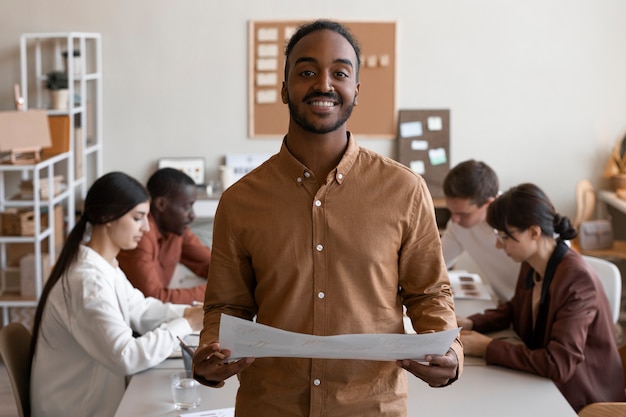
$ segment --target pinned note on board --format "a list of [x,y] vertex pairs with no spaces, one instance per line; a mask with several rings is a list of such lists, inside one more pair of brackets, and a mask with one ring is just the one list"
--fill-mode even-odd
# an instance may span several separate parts
[[422,136],[423,130],[421,121],[415,121],[411,122],[401,123],[399,127],[401,137],[406,138],[413,137]]
[[443,147],[441,148],[429,149],[428,152],[430,164],[434,166],[437,165],[445,164],[447,161],[446,151]]
[[438,116],[432,116],[428,117],[427,122],[428,130],[433,131],[438,131],[442,130],[443,127],[442,118]]

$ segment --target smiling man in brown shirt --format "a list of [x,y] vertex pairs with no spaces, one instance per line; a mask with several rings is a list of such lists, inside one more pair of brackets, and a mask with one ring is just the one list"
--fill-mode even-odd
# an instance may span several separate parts
[[432,386],[444,386],[459,378],[463,355],[458,339],[446,355],[432,355],[429,366],[401,358],[397,362],[279,358],[247,358],[224,365],[215,353],[219,350],[219,320],[222,313],[250,320],[293,332],[325,336],[342,334],[403,333],[403,304],[418,334],[456,328],[454,308],[430,195],[423,179],[401,164],[359,147],[345,126],[358,97],[359,48],[349,32],[336,22],[318,21],[300,28],[287,45],[282,99],[290,109],[290,126],[279,153],[224,191],[215,217],[212,261],[205,300],[204,328],[194,362],[196,379],[208,385],[219,386],[227,378],[239,372],[240,384],[235,408],[239,417],[274,416],[406,416],[407,383],[404,368]]

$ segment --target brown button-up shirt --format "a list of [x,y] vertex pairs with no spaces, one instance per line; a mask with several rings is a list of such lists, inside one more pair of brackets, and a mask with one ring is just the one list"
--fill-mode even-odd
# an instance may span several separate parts
[[[291,155],[284,143],[279,153],[226,190],[222,196],[215,216],[211,265],[205,301],[205,316],[201,344],[218,341],[220,313],[250,319],[257,315],[257,322],[289,331],[322,336],[367,333],[403,333],[403,304],[418,333],[438,331],[457,327],[452,299],[431,197],[423,179],[401,164],[359,147],[351,136],[343,158],[320,187],[314,174]],[[237,417],[280,416],[406,416],[407,373],[393,362],[279,358],[259,358],[241,374],[236,406]],[[462,369],[463,354],[459,341],[454,341],[453,346]]]

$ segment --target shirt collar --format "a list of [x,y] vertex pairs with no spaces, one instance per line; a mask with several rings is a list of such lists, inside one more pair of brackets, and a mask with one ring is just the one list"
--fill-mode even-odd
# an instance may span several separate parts
[[[294,179],[295,183],[300,186],[307,180],[313,180],[312,172],[308,168],[292,155],[286,145],[286,140],[287,136],[284,136],[280,151],[278,155],[279,160],[286,168],[290,177]],[[342,184],[355,162],[359,153],[360,149],[351,132],[348,132],[348,144],[345,152],[337,166],[331,171],[330,175],[333,175],[338,184]]]

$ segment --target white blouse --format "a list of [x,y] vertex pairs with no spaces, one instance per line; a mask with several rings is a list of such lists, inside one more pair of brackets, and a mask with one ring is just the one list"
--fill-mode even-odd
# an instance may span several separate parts
[[[51,292],[44,310],[36,353],[33,362],[31,376],[31,400],[32,416],[113,416],[123,396],[126,376],[142,371],[158,364],[169,356],[178,343],[177,336],[183,337],[193,331],[186,319],[182,318],[186,305],[175,305],[145,296],[131,285],[120,268],[112,266],[96,252],[85,246],[81,246],[76,262],[55,286]],[[133,330],[142,336],[134,338]]]

